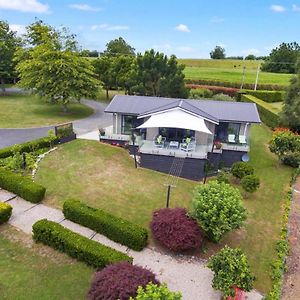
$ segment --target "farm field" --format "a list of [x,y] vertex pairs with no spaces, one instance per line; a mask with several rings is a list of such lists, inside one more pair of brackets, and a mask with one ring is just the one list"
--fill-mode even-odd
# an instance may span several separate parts
[[[61,208],[65,198],[73,198],[81,200],[92,206],[100,208],[149,228],[149,223],[153,210],[164,207],[166,199],[166,175],[164,174],[141,168],[135,169],[133,161],[125,150],[91,141],[76,141],[60,146],[58,150],[53,152],[43,160],[37,173],[36,180],[47,188],[45,204]],[[292,170],[280,164],[275,156],[269,152],[267,144],[271,137],[271,130],[264,125],[254,125],[252,129],[250,160],[261,180],[261,187],[257,192],[251,195],[245,195],[244,204],[248,212],[248,218],[244,227],[227,235],[219,245],[207,243],[204,248],[206,253],[199,253],[202,257],[207,257],[226,244],[236,247],[241,247],[247,254],[257,279],[255,287],[262,292],[266,292],[271,288],[270,271],[270,265],[275,257],[275,244],[279,236],[281,215],[281,207],[286,195]],[[179,178],[176,188],[172,188],[170,206],[190,208],[194,187],[199,183]]]

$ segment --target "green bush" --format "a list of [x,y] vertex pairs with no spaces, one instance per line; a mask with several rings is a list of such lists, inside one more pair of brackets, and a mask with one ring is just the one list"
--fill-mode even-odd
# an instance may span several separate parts
[[78,223],[82,225],[90,228],[106,236],[110,239],[121,244],[125,245],[134,250],[140,251],[147,245],[148,235],[148,231],[144,228],[137,225],[126,220],[112,215],[100,209],[92,208],[81,202],[76,200],[66,200],[63,206],[63,212],[66,218],[74,222]]
[[242,95],[241,97],[241,101],[244,102],[252,102],[256,104],[260,116],[263,123],[272,128],[277,128],[280,122],[279,116],[276,113],[272,111],[272,107],[271,107],[265,102],[253,96],[249,95]]
[[231,168],[231,173],[236,177],[240,179],[241,179],[247,175],[253,175],[254,173],[254,169],[249,163],[245,162],[237,162],[233,164]]
[[24,199],[33,203],[38,203],[44,198],[46,190],[43,186],[34,182],[30,179],[19,174],[14,173],[10,171],[0,168],[0,187],[19,196]]
[[228,184],[230,183],[230,181],[229,177],[227,173],[223,171],[222,171],[218,173],[217,178],[218,183],[222,183],[221,182]]
[[139,287],[137,291],[137,296],[134,298],[131,297],[130,300],[180,300],[183,298],[182,297],[181,293],[177,292],[172,292],[167,288],[166,284],[159,285],[151,283],[147,283],[145,290],[143,287]]
[[12,212],[12,208],[9,204],[0,202],[0,224],[2,224],[8,221],[11,216]]
[[298,168],[300,165],[300,152],[289,152],[285,154],[281,157],[283,164],[290,166],[294,168]]
[[252,193],[256,191],[259,187],[260,185],[260,181],[258,176],[253,174],[254,175],[248,175],[244,176],[241,180],[241,185],[243,189],[247,192]]
[[246,218],[246,212],[242,204],[242,200],[241,195],[238,189],[225,183],[219,183],[216,181],[211,181],[206,184],[202,184],[196,187],[193,200],[192,199],[193,215],[199,222],[201,227],[212,241],[217,242],[221,239],[224,234],[234,229],[240,228]]
[[222,93],[218,93],[218,94],[213,95],[212,99],[219,101],[235,101],[235,98],[232,97],[226,94]]
[[40,242],[62,252],[66,253],[72,257],[96,268],[103,268],[107,265],[122,261],[127,261],[131,263],[133,259],[125,254],[103,245],[97,242],[75,233],[59,224],[54,222],[44,219],[35,223],[32,228],[33,230],[33,238],[36,242]]
[[216,254],[209,259],[208,267],[213,271],[214,275],[212,287],[216,289],[222,291],[225,297],[231,296],[235,296],[234,286],[235,286],[245,291],[251,291],[255,278],[251,272],[247,257],[240,248],[233,249],[227,246],[226,246]]
[[242,90],[238,92],[237,98],[240,102],[241,98],[241,96],[246,94],[249,95],[253,96],[263,101],[268,103],[279,102],[283,102],[286,95],[286,92],[284,91],[277,91],[259,90]]
[[0,158],[5,158],[11,156],[12,156],[17,152],[21,153],[26,152],[32,152],[38,149],[43,148],[48,148],[58,143],[58,138],[56,137],[44,137],[46,138],[42,138],[24,143],[1,149],[0,150]]
[[192,99],[207,98],[211,98],[213,96],[213,92],[208,89],[202,88],[198,88],[196,89],[191,89],[189,93],[189,98]]

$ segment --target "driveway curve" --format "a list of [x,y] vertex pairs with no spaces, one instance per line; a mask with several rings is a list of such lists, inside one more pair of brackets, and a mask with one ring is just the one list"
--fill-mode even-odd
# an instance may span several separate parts
[[[94,110],[94,113],[90,116],[86,118],[79,120],[73,122],[74,127],[74,131],[79,135],[92,131],[96,130],[101,127],[107,127],[112,125],[112,116],[109,114],[105,114],[104,111],[107,105],[107,103],[83,99],[85,100],[81,100],[82,103],[90,107]],[[34,128],[0,129],[0,149],[16,144],[21,143],[43,137],[47,135],[49,130],[54,128],[54,126],[47,126],[43,127]]]

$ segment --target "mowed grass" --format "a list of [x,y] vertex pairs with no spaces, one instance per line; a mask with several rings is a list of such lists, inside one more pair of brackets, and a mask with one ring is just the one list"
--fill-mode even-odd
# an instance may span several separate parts
[[31,236],[25,234],[7,225],[0,225],[0,298],[3,300],[10,300],[14,299],[23,300],[34,300],[38,299],[49,300],[67,300],[72,299],[81,300],[86,299],[86,295],[88,291],[92,277],[95,271],[85,265],[70,258],[66,255],[58,252],[48,247],[33,242]]
[[7,96],[0,96],[0,128],[10,128],[33,127],[52,125],[66,122],[87,117],[93,113],[92,109],[80,103],[72,103],[68,106],[70,111],[66,113],[62,113],[62,106],[59,104],[51,104],[36,96],[30,95],[22,95],[15,94]]
[[[224,82],[232,82],[236,83],[241,84],[242,80],[243,72],[243,67],[237,66],[235,69],[234,67],[230,68],[208,67],[191,67],[187,66],[184,70],[185,78],[187,79],[200,80],[198,79],[212,80]],[[293,75],[289,74],[284,74],[264,72],[260,72],[258,82],[260,84],[264,84],[281,85],[285,86],[289,85],[291,79]],[[256,76],[256,70],[250,68],[246,68],[245,72],[245,76],[244,83],[255,84]]]
[[[166,189],[164,185],[167,175],[144,169],[135,169],[133,161],[125,150],[91,141],[82,141],[78,140],[61,146],[43,160],[37,173],[36,181],[44,185],[47,189],[45,204],[61,208],[65,198],[75,198],[85,202],[92,206],[101,208],[148,228],[153,210],[165,206],[166,196]],[[271,137],[271,130],[263,125],[254,125],[251,134],[251,145],[250,160],[261,180],[261,187],[257,192],[251,195],[245,195],[244,204],[248,212],[248,218],[244,227],[227,235],[219,245],[207,243],[205,247],[208,253],[200,255],[208,257],[226,244],[235,247],[241,247],[249,257],[250,263],[257,279],[255,287],[262,292],[266,292],[271,288],[270,271],[270,265],[275,257],[275,244],[278,239],[281,224],[282,208],[292,173],[291,169],[280,164],[275,156],[269,152],[267,144]],[[170,206],[191,208],[191,202],[194,187],[200,183],[179,179],[176,188],[172,189]]]

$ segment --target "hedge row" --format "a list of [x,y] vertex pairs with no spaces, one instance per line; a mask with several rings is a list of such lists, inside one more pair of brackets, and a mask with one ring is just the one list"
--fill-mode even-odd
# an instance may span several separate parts
[[59,137],[44,137],[46,138],[42,138],[24,143],[5,148],[1,149],[0,150],[0,159],[8,157],[13,155],[16,148],[17,146],[20,153],[26,152],[30,152],[43,148],[48,148],[54,145],[58,144],[59,139],[57,138]]
[[[234,88],[240,89],[241,83],[237,82],[219,81],[215,80],[197,79],[185,79],[185,83],[188,84],[205,85],[216,86],[220,86]],[[282,85],[266,84],[258,84],[257,87],[258,90],[277,90],[281,91],[285,89],[287,87]],[[251,89],[253,90],[255,85],[253,84],[248,84],[246,83],[242,85],[244,89]]]
[[31,179],[4,169],[0,167],[0,187],[21,197],[24,199],[33,203],[38,203],[44,198],[46,190],[43,186],[32,181]]
[[275,113],[271,111],[272,108],[265,102],[253,96],[249,95],[242,95],[241,97],[241,101],[244,102],[251,102],[256,103],[261,119],[266,125],[272,128],[274,128],[278,127],[279,123],[279,116]]
[[127,255],[82,236],[68,229],[57,223],[44,219],[35,223],[32,228],[33,230],[33,238],[36,242],[40,242],[62,252],[66,253],[70,256],[76,259],[96,268],[103,268],[107,265],[122,261],[127,261],[132,263],[133,259]]
[[231,97],[235,97],[239,90],[240,89],[235,88],[231,88],[218,86],[202,85],[192,84],[186,84],[187,87],[191,89],[207,89],[213,92],[213,94],[216,94],[221,93],[229,95]]
[[8,221],[11,216],[12,212],[12,208],[10,204],[0,202],[0,224],[2,224]]
[[276,102],[281,102],[284,100],[286,93],[285,91],[275,91],[257,90],[243,90],[239,91],[237,96],[238,102],[241,98],[241,97],[242,94],[246,94],[251,95],[260,99],[264,101],[265,102],[271,103]]
[[137,225],[126,220],[112,215],[100,209],[92,208],[81,202],[76,200],[66,200],[63,206],[63,212],[65,217],[70,220],[92,229],[97,232],[106,236],[110,239],[114,241],[122,244],[134,250],[140,251],[147,245],[148,237],[148,231],[144,228]]

